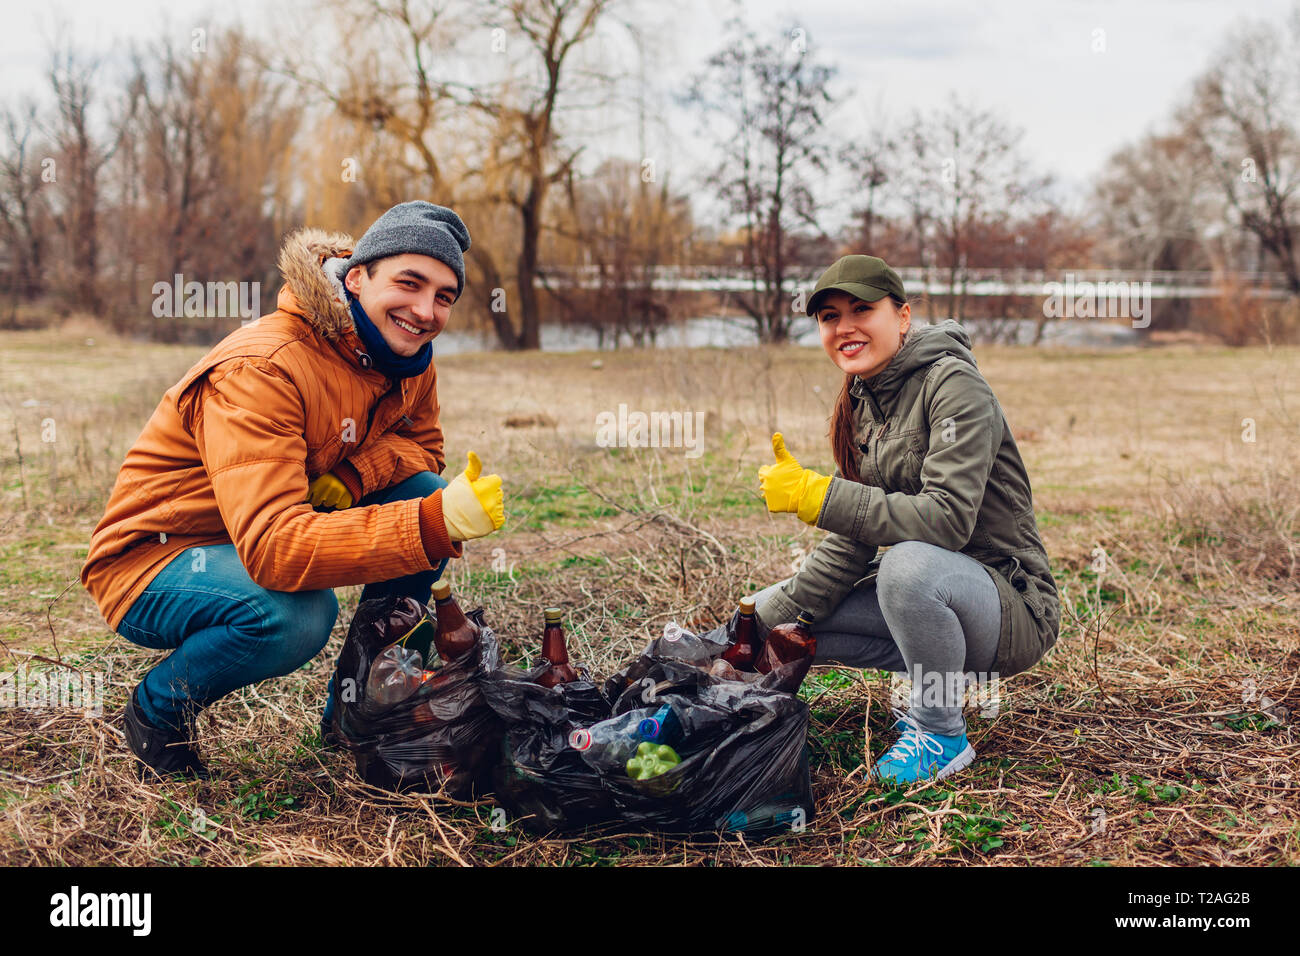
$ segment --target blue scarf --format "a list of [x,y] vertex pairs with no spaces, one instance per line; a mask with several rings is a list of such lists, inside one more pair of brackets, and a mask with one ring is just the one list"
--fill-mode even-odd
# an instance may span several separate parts
[[431,341],[410,357],[400,356],[391,349],[364,310],[355,296],[348,295],[350,309],[357,332],[366,348],[373,367],[390,378],[403,379],[421,374],[428,368],[432,355]]

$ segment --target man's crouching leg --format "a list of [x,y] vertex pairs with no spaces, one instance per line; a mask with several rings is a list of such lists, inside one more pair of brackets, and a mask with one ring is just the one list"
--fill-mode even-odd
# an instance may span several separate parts
[[173,559],[136,600],[119,626],[119,633],[139,646],[172,650],[171,654],[149,671],[133,693],[125,714],[125,735],[138,760],[142,776],[172,774],[203,777],[208,774],[193,749],[196,715],[205,707],[234,690],[271,677],[287,675],[315,657],[325,646],[338,614],[337,600],[330,589],[298,592],[270,591],[253,582],[231,544],[188,549]]

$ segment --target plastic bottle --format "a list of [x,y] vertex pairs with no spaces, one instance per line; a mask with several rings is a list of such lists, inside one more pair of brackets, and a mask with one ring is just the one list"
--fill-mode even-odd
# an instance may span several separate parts
[[639,744],[645,740],[640,730],[643,720],[653,719],[659,708],[650,707],[633,710],[595,724],[588,728],[577,729],[570,734],[569,743],[592,768],[604,774],[623,770],[628,759],[633,756]]
[[366,698],[381,707],[391,707],[411,696],[420,686],[423,678],[422,661],[418,652],[395,643],[384,649],[372,662],[366,684]]
[[536,679],[536,683],[547,688],[580,680],[580,674],[570,665],[567,650],[566,641],[561,622],[562,612],[560,608],[551,607],[544,610],[545,625],[541,655],[550,665]]
[[637,727],[641,740],[675,747],[683,737],[683,731],[677,714],[670,704],[664,703],[650,716],[643,719]]
[[446,581],[440,580],[433,584],[432,593],[436,607],[435,613],[438,621],[437,633],[433,641],[439,655],[445,663],[465,656],[477,645],[480,634],[478,626],[467,619],[452,594],[450,586]]
[[655,646],[655,652],[662,656],[694,664],[707,666],[717,652],[717,645],[703,639],[694,633],[683,628],[674,622],[670,622],[664,626],[664,633]]
[[770,803],[754,808],[747,812],[738,810],[729,815],[724,825],[724,829],[731,832],[748,830],[755,831],[788,827],[792,828],[806,819],[806,810],[797,803],[780,801]]
[[796,623],[777,625],[769,631],[756,664],[756,669],[762,673],[768,673],[778,666],[796,661],[802,658],[815,656],[816,640],[810,629],[813,622],[812,617],[805,612],[800,612]]
[[752,597],[745,597],[739,601],[735,639],[731,646],[720,656],[737,670],[753,670],[759,651],[760,645],[757,634],[755,603]]

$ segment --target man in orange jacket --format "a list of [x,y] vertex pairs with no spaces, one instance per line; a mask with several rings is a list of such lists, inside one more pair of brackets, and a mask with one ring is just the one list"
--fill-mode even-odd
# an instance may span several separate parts
[[276,311],[228,335],[167,392],[125,459],[80,575],[110,626],[137,645],[173,651],[135,687],[124,714],[125,733],[142,775],[208,776],[193,747],[195,717],[202,708],[239,687],[294,671],[324,648],[338,613],[333,587],[365,583],[361,600],[405,593],[425,603],[448,558],[460,556],[463,541],[493,532],[505,521],[500,477],[482,474],[478,456],[469,451],[467,470],[447,484],[431,340],[442,331],[464,286],[463,254],[471,242],[461,218],[446,208],[419,201],[394,205],[354,244],[347,235],[304,229],[287,238],[278,262],[284,279]]

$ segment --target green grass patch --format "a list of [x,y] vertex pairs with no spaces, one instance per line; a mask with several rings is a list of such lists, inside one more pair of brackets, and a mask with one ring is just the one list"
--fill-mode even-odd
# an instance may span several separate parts
[[1283,726],[1280,722],[1265,713],[1255,713],[1226,716],[1222,721],[1212,721],[1211,726],[1217,729],[1231,729],[1244,732],[1246,731],[1263,732],[1275,730]]
[[163,812],[160,817],[150,822],[165,835],[178,840],[185,840],[195,837],[208,840],[216,839],[217,827],[223,820],[220,816],[208,815],[200,808],[192,810],[183,806],[170,798],[165,798],[163,804]]
[[295,808],[296,799],[293,795],[277,793],[272,789],[263,789],[265,781],[255,780],[239,785],[236,796],[228,803],[231,808],[247,819],[263,821],[274,819],[282,813]]

